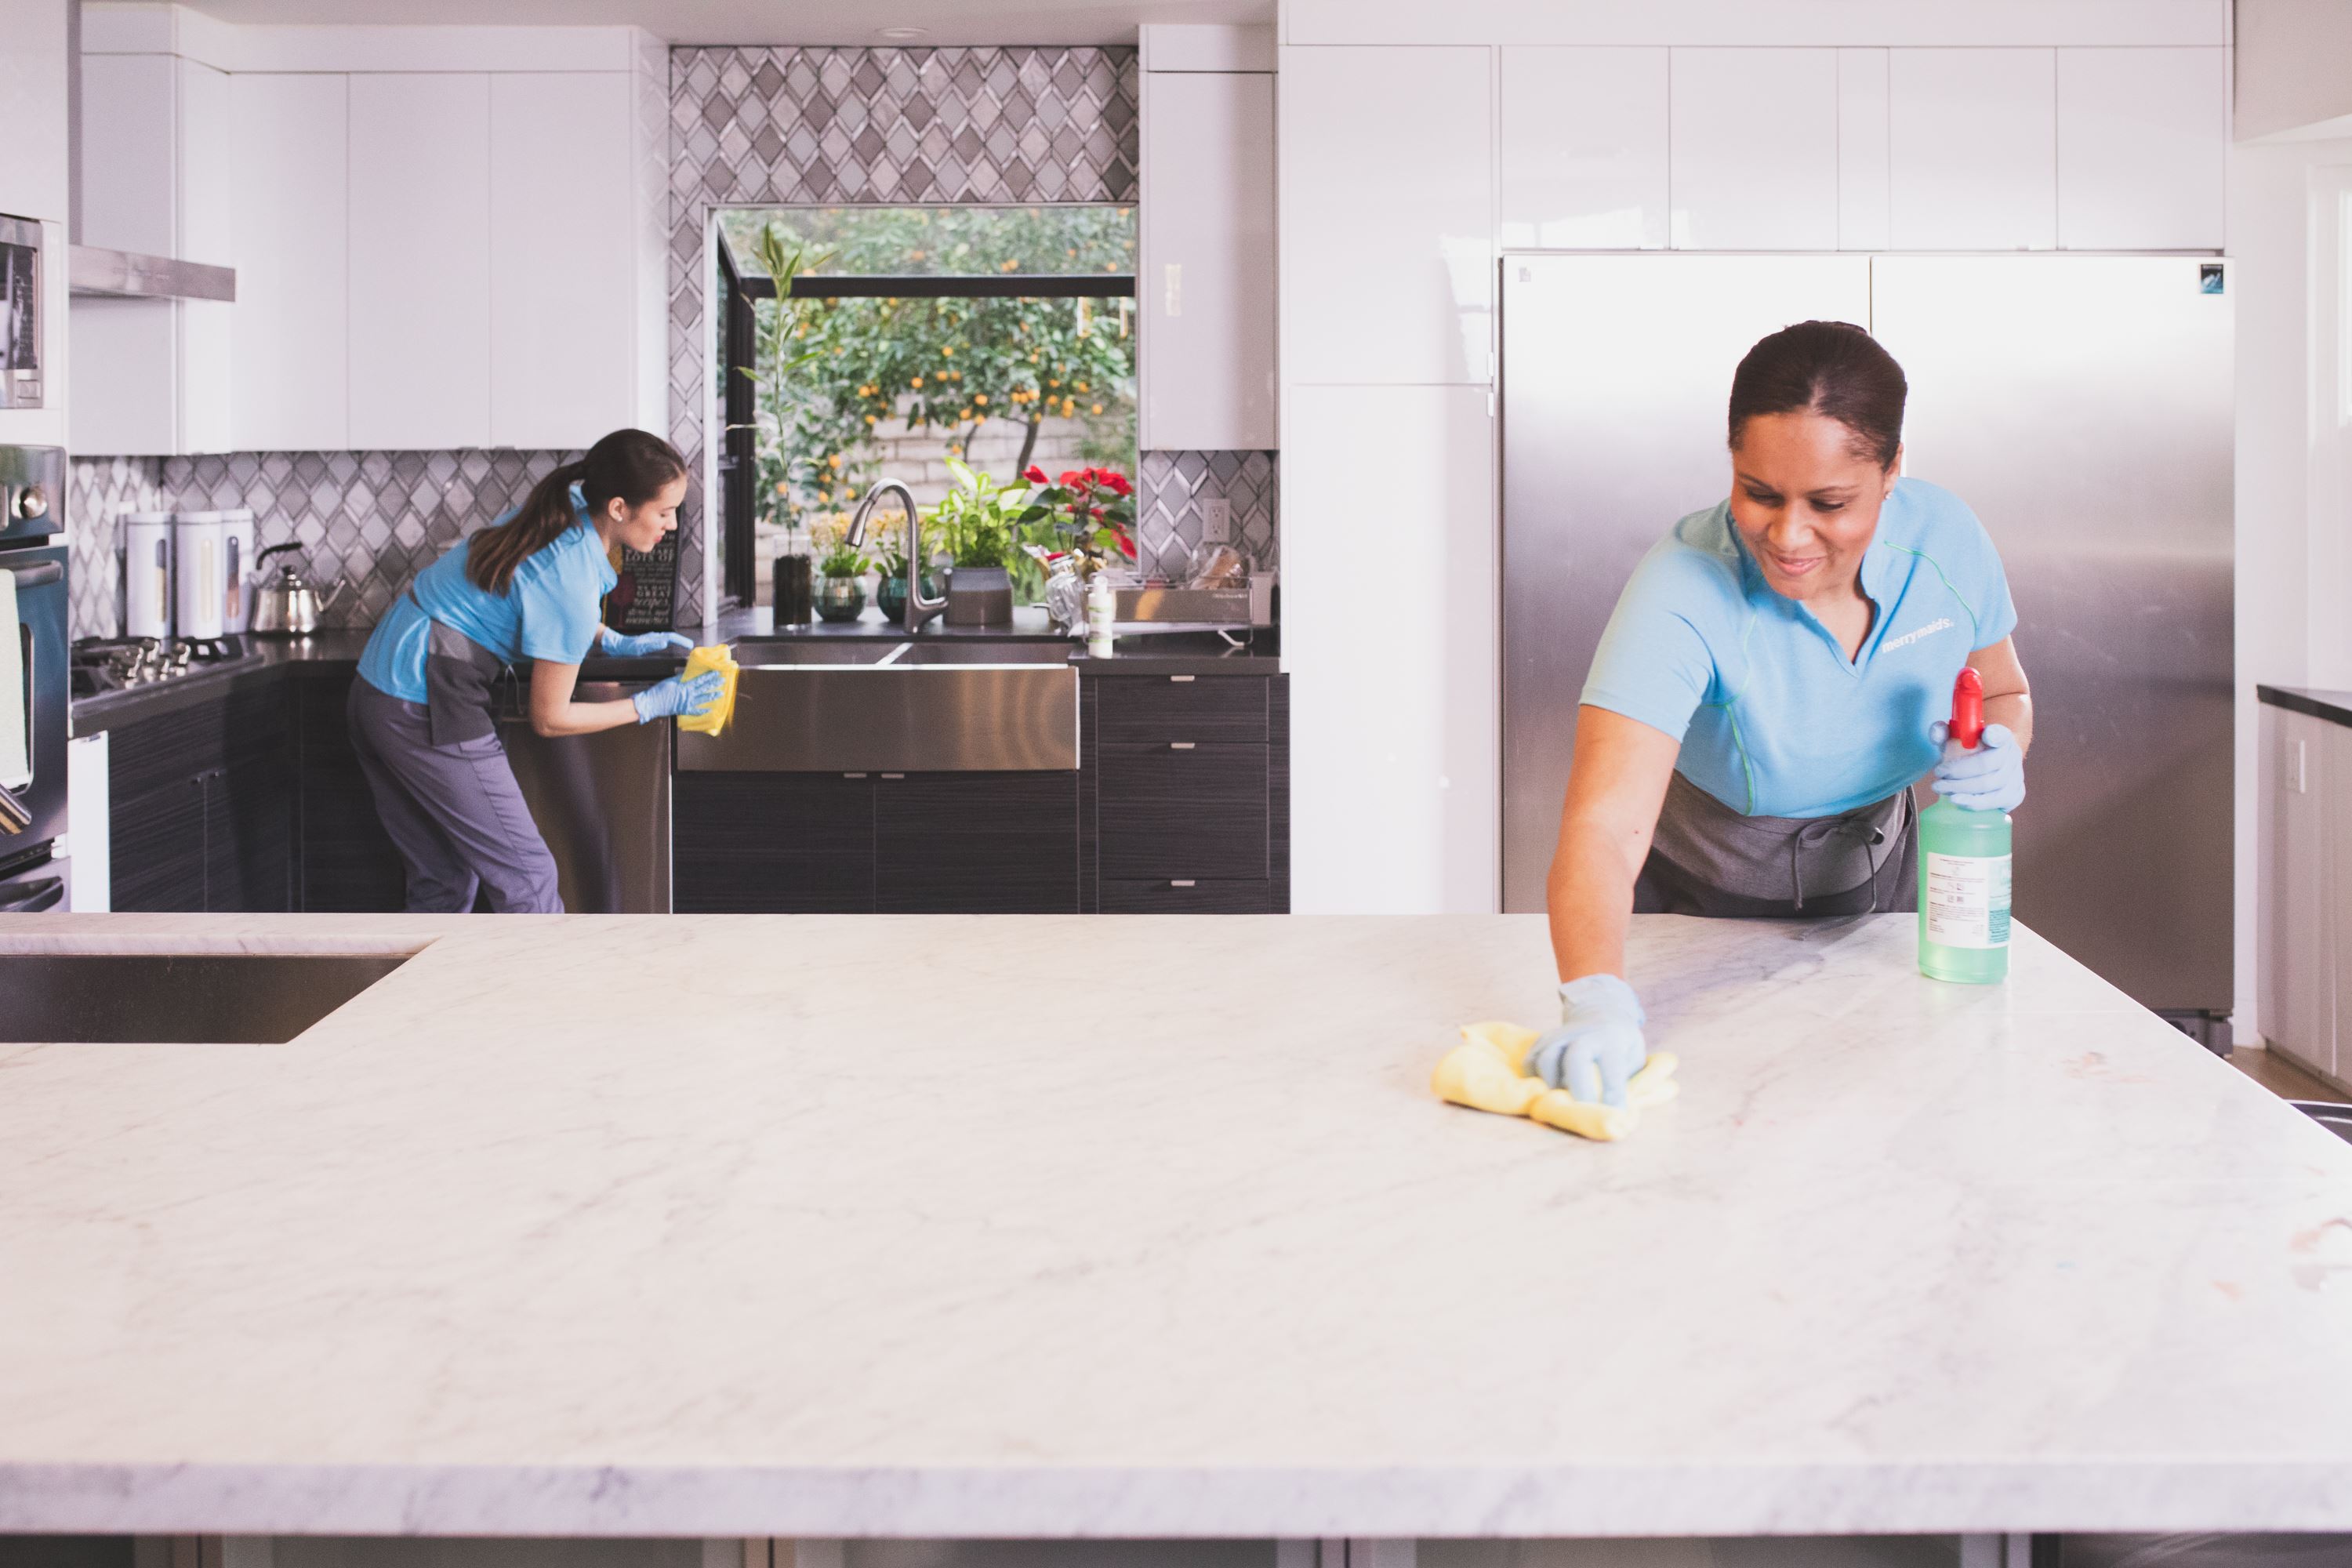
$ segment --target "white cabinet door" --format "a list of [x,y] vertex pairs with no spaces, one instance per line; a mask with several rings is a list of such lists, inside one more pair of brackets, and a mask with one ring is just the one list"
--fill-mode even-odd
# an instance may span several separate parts
[[[234,265],[233,204],[245,177],[236,157],[232,79],[229,74],[187,59],[176,60],[178,117],[174,143],[179,206],[173,256],[215,265]],[[233,302],[187,300],[177,302],[178,363],[176,450],[182,453],[223,452],[233,446]]]
[[1144,110],[1140,362],[1143,446],[1160,450],[1259,450],[1276,447],[1274,77],[1271,73],[1150,72],[1143,83]]
[[[356,75],[350,79],[350,441],[358,449],[484,447],[490,440],[489,83],[488,74]],[[552,231],[577,233],[575,215],[549,211]]]
[[[1292,673],[1293,906],[1302,912],[1490,912],[1497,908],[1498,784],[1492,412],[1486,388],[1291,386],[1286,396],[1283,542],[1286,668]],[[1409,581],[1422,631],[1407,653],[1396,635],[1399,584]]]
[[338,74],[240,74],[233,79],[237,156],[245,174],[236,193],[234,216],[238,290],[234,335],[236,446],[247,450],[338,450],[352,447],[348,334],[350,326],[349,79]]
[[636,234],[630,78],[625,73],[499,74],[491,79],[489,142],[490,306],[490,440],[494,445],[531,448],[583,448],[614,429],[636,424]]
[[1499,170],[1501,245],[1519,248],[1660,248],[1668,243],[1668,51],[1662,47],[1509,47],[1500,50]]
[[[171,256],[175,244],[178,194],[174,155],[176,72],[171,56],[150,54],[88,57],[82,63],[83,239],[93,246]],[[176,304],[170,300],[75,299],[70,305],[74,392],[70,437],[77,450],[127,456],[167,456],[177,451],[178,326]]]
[[[2339,1079],[2352,1071],[2352,1050],[2342,1018],[2347,998],[2352,998],[2352,821],[2346,815],[2352,807],[2352,730],[2332,721],[2291,714],[2298,722],[2298,733],[2307,737],[2306,752],[2325,753],[2321,778],[2296,802],[2308,812],[2294,823],[2296,844],[2314,860],[2326,862],[2318,870],[2318,897],[2325,906],[2315,936],[2321,960],[2297,983],[2297,994],[2316,993],[2303,1003],[2312,1018],[2313,1047],[2301,1055],[2324,1072]],[[2298,902],[2312,900],[2312,871],[2307,868],[2288,886]],[[2323,844],[2325,855],[2311,853],[2310,847]]]
[[1833,250],[1838,247],[1839,102],[1837,50],[1826,48],[1677,48],[1671,51],[1671,160],[1672,243],[1675,247],[1722,250]]
[[1841,48],[1838,53],[1838,247],[1844,250],[1881,250],[1888,245],[1889,163],[1888,159],[1888,51],[1883,48]]
[[2068,48],[2056,52],[2058,244],[2083,249],[2221,249],[2224,243],[2224,166],[2228,143],[2227,51],[2220,47]]
[[1494,260],[1489,51],[1482,47],[1323,47],[1282,51],[1279,79],[1283,375],[1286,384],[1486,384],[1491,379]]
[[2055,51],[2048,48],[1897,48],[1889,53],[1890,245],[1898,249],[2002,250],[2053,247],[2056,244]]
[[2259,911],[2262,960],[2257,1003],[2262,1032],[2270,1046],[2329,1072],[2335,1071],[2334,1000],[2337,988],[2335,931],[2348,930],[2335,920],[2332,885],[2342,883],[2334,863],[2341,854],[2329,844],[2330,783],[2336,772],[2333,739],[2347,732],[2317,719],[2263,703],[2260,710],[2262,805]]

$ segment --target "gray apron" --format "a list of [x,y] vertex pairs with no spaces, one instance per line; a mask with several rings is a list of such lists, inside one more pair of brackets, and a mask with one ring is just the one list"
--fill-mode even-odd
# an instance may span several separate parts
[[1673,773],[1646,862],[1636,882],[1634,911],[1726,918],[1811,918],[1916,910],[1916,810],[1908,788],[1872,805],[1830,817],[1795,818],[1743,816],[1720,803],[1677,772]]

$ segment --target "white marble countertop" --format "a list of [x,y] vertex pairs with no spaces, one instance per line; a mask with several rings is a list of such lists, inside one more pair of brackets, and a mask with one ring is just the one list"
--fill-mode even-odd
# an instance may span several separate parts
[[2004,988],[1949,988],[1916,975],[1908,917],[1806,926],[1642,919],[1633,949],[1656,1047],[1682,1053],[1684,1097],[1613,1146],[1439,1105],[1425,1079],[1463,1020],[1544,1017],[1552,1004],[1544,928],[1533,919],[9,918],[0,947],[424,948],[406,966],[289,1046],[0,1046],[0,1530],[858,1536],[1577,1535],[2117,1529],[2352,1529],[2352,1152],[2030,934]]

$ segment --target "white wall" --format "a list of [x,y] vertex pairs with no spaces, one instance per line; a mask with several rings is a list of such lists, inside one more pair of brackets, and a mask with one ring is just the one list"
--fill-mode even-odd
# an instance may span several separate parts
[[[2247,141],[2352,114],[2352,6],[2342,0],[2236,0],[2237,87],[2234,135]],[[2352,128],[2337,128],[2339,133],[2352,133]]]

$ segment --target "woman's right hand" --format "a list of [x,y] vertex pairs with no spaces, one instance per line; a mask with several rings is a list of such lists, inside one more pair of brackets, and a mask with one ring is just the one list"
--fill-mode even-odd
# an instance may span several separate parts
[[710,670],[688,678],[672,677],[632,695],[630,700],[635,709],[639,724],[684,714],[698,716],[705,712],[724,695],[726,677],[721,671]]
[[1624,1107],[1627,1082],[1645,1064],[1647,1054],[1642,1029],[1646,1016],[1630,984],[1615,974],[1597,973],[1561,984],[1562,1025],[1540,1037],[1529,1050],[1526,1067],[1553,1089],[1566,1089],[1577,1100]]

